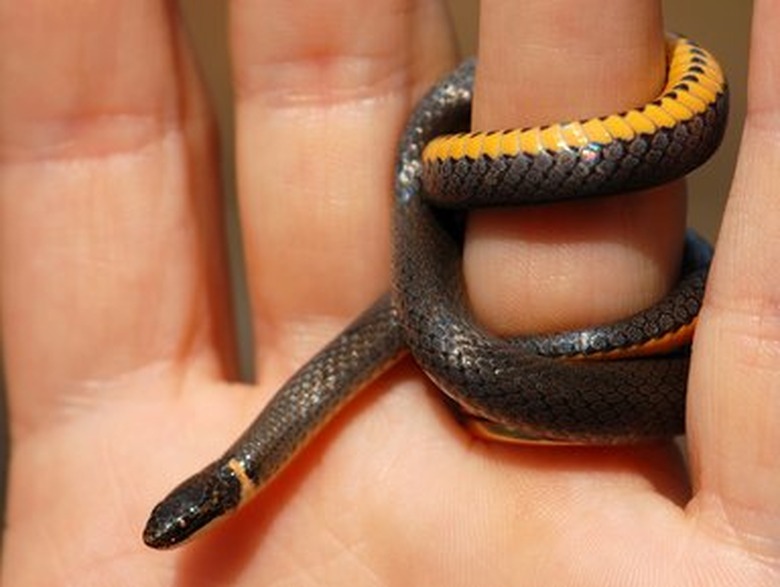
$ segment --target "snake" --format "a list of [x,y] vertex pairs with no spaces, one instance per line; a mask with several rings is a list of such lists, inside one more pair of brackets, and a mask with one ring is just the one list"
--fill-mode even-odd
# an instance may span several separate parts
[[619,113],[584,120],[491,132],[469,132],[476,59],[468,59],[433,86],[414,108],[399,141],[395,170],[392,287],[301,368],[274,395],[243,434],[219,458],[174,488],[152,511],[142,534],[147,546],[163,550],[183,543],[237,511],[269,483],[356,394],[407,354],[433,380],[468,430],[487,441],[611,445],[673,436],[684,432],[686,385],[692,337],[703,297],[712,248],[691,230],[686,235],[678,281],[661,301],[623,320],[584,329],[518,337],[499,337],[479,325],[470,313],[461,268],[464,219],[469,209],[484,206],[517,206],[630,192],[669,182],[699,167],[716,151],[724,134],[728,109],[728,86],[721,68],[710,52],[683,36],[666,35],[667,75],[661,94],[647,104]]

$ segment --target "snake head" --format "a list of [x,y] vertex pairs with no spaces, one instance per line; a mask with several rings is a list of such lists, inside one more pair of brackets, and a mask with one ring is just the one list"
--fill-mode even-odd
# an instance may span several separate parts
[[242,496],[242,469],[236,470],[240,465],[234,460],[221,460],[217,461],[183,482],[171,491],[153,510],[143,532],[143,539],[146,545],[156,549],[165,549],[174,547],[188,540],[211,523],[235,509],[240,503]]

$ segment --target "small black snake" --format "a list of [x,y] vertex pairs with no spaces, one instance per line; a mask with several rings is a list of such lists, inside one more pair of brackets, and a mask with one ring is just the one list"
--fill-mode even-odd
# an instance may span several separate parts
[[667,43],[669,69],[666,87],[657,99],[639,108],[605,117],[529,129],[441,136],[469,127],[475,61],[467,61],[439,83],[416,105],[400,142],[395,188],[393,288],[288,380],[243,435],[219,459],[175,488],[153,511],[142,536],[146,544],[158,549],[177,545],[252,498],[351,397],[408,350],[419,365],[455,403],[474,432],[488,438],[513,441],[613,444],[680,433],[683,429],[689,342],[701,302],[711,252],[707,244],[693,234],[688,234],[680,279],[672,291],[656,305],[617,323],[575,331],[519,338],[499,338],[485,331],[470,317],[461,278],[462,209],[484,206],[527,204],[623,192],[660,184],[688,173],[712,155],[722,139],[728,110],[728,91],[721,69],[709,53],[686,39],[671,36]]

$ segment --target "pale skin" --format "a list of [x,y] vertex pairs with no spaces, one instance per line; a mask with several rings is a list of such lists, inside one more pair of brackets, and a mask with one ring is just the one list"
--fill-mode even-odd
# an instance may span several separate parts
[[[232,383],[235,371],[212,121],[172,7],[159,1],[76,3],[0,1],[0,306],[13,442],[2,571],[3,586],[315,585],[732,586],[768,587],[780,583],[780,240],[780,46],[780,3],[755,0],[748,110],[741,151],[695,344],[687,416],[690,472],[671,443],[617,449],[517,448],[477,442],[458,427],[422,374],[408,361],[368,390],[243,513],[179,551],[157,553],[142,546],[140,535],[148,510],[174,484],[213,458],[233,439],[286,376],[388,286],[390,180],[395,139],[412,102],[457,59],[443,8],[436,0],[234,0],[230,27],[237,114],[237,175],[259,376],[256,385]],[[682,190],[675,184],[648,194],[502,216],[482,213],[471,222],[465,270],[474,307],[484,322],[504,331],[527,331],[608,319],[644,306],[673,281],[684,220]],[[651,97],[663,77],[659,6],[651,0],[602,0],[597,12],[581,1],[484,1],[475,124],[481,127],[511,126],[608,112]],[[573,71],[561,72],[573,54],[581,57]]]

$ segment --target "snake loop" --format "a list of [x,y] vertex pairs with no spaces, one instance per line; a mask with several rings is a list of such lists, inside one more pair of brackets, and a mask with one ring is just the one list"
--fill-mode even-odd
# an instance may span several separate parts
[[710,255],[709,246],[693,234],[688,235],[679,282],[666,298],[646,310],[614,324],[555,334],[503,339],[492,335],[475,324],[468,312],[461,275],[461,208],[535,203],[629,191],[661,183],[689,172],[708,158],[722,139],[728,107],[728,91],[721,70],[709,53],[686,39],[670,36],[668,84],[657,99],[637,109],[599,118],[521,130],[445,135],[468,127],[475,63],[469,60],[436,85],[415,107],[400,142],[395,187],[393,284],[391,293],[383,296],[287,381],[238,440],[218,459],[179,485],[153,509],[142,538],[155,549],[176,546],[240,507],[268,483],[348,400],[408,350],[419,365],[460,408],[468,425],[478,434],[495,440],[611,444],[682,432],[689,342],[702,297]]

